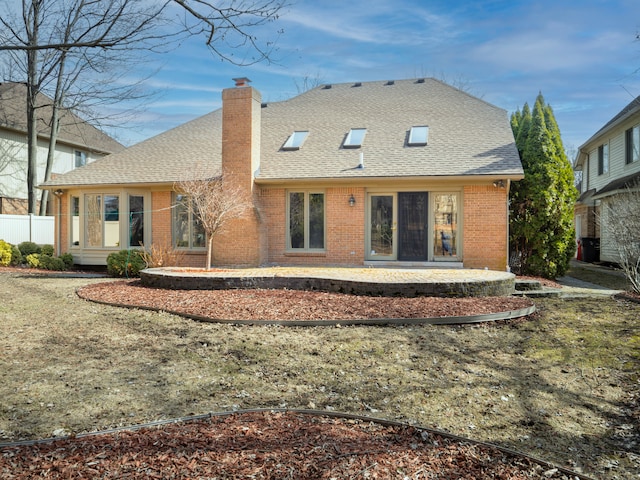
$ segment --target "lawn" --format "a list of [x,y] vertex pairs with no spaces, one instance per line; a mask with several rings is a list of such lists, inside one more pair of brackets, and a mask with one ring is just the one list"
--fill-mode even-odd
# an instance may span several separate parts
[[629,478],[640,475],[638,399],[640,388],[640,305],[612,299],[537,299],[538,313],[525,320],[464,326],[356,327],[315,327],[237,326],[199,323],[164,313],[123,309],[86,302],[76,297],[75,288],[104,280],[36,277],[0,271],[0,442],[76,433],[210,412],[263,407],[309,408],[363,414],[447,430],[452,433],[509,447],[602,479]]

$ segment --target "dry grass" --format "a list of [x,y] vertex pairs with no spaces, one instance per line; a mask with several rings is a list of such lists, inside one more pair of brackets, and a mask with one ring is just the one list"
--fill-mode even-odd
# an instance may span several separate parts
[[81,300],[74,294],[77,287],[104,280],[47,278],[0,272],[0,441],[47,437],[57,434],[82,432],[187,415],[244,408],[277,407],[327,409],[401,420],[515,448],[599,478],[631,478],[640,474],[639,439],[637,410],[640,358],[639,305],[610,299],[538,300],[540,312],[528,320],[475,326],[347,327],[320,327],[234,326],[197,323],[172,315],[98,305]]

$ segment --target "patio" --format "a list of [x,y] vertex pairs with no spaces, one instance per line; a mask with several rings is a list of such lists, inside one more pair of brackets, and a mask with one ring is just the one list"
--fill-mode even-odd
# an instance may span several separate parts
[[413,297],[426,296],[449,297],[475,297],[511,295],[515,289],[515,277],[512,273],[477,269],[357,268],[333,267],[272,267],[237,269],[190,269],[174,267],[148,269],[141,271],[140,276],[143,285],[155,288],[190,290],[210,290],[259,288],[333,292],[357,295],[395,297]]

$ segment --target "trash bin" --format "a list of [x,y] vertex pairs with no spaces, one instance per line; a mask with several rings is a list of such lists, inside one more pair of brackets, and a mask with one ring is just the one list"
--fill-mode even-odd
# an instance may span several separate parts
[[600,259],[600,238],[586,237],[581,237],[582,251],[582,261],[590,263],[598,262]]

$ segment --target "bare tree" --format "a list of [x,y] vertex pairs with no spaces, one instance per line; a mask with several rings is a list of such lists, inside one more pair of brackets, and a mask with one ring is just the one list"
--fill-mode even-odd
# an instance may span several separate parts
[[602,203],[602,208],[600,217],[601,231],[601,236],[613,243],[618,255],[618,263],[635,293],[640,293],[640,181],[636,180],[632,184],[625,186],[624,190],[607,201]]
[[[72,85],[82,76],[80,72],[91,72],[94,81],[108,70],[97,66],[114,59],[137,58],[132,52],[165,51],[189,36],[204,36],[205,41],[215,56],[238,65],[246,65],[269,59],[274,47],[272,42],[259,43],[251,31],[259,26],[276,19],[286,0],[257,0],[250,2],[239,0],[168,0],[150,1],[128,0],[70,0],[66,1],[36,0],[0,0],[0,53],[4,51],[23,74],[23,82],[28,86],[26,99],[28,156],[27,177],[29,213],[35,213],[36,207],[35,189],[37,182],[37,96],[48,89],[53,102],[53,117],[50,121],[52,144],[54,148],[60,123],[55,114],[62,108],[71,108],[68,104]],[[109,95],[120,101],[122,95]],[[77,109],[81,103],[71,102]]]
[[213,250],[213,241],[216,235],[223,232],[229,225],[230,221],[243,218],[250,213],[253,205],[246,191],[240,188],[237,184],[225,181],[223,175],[216,175],[209,178],[196,178],[184,180],[176,183],[175,190],[182,193],[181,206],[197,220],[207,237],[207,250],[206,269],[210,270]]
[[319,72],[314,75],[305,74],[300,80],[294,79],[294,83],[298,94],[302,94],[323,84],[324,80]]

